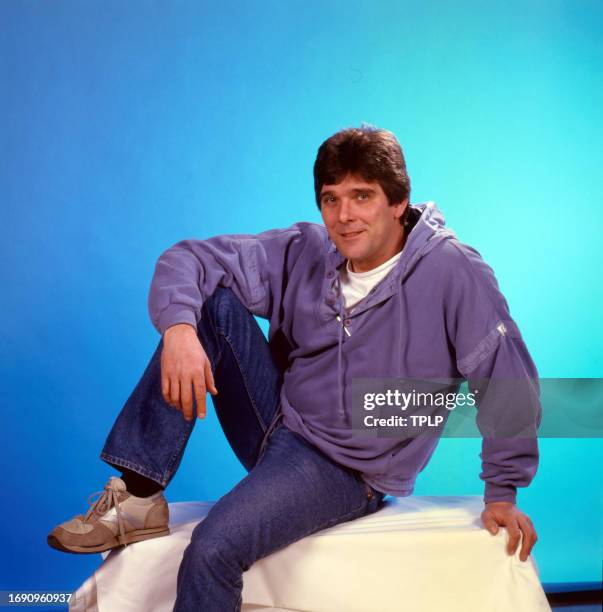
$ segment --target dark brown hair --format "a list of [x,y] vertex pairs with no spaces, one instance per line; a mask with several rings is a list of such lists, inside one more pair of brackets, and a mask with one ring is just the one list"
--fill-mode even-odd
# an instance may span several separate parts
[[367,125],[362,125],[358,128],[349,128],[339,131],[322,143],[318,150],[314,166],[314,186],[317,205],[320,210],[320,192],[323,185],[339,183],[349,173],[358,175],[368,182],[378,182],[386,195],[391,206],[408,198],[410,194],[410,183],[401,146],[392,132]]

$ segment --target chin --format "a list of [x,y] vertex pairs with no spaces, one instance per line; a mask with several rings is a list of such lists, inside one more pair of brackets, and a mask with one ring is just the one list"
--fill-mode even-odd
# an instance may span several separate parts
[[341,255],[342,255],[348,259],[352,258],[356,258],[358,256],[357,249],[355,249],[349,245],[337,243],[335,243],[337,248]]

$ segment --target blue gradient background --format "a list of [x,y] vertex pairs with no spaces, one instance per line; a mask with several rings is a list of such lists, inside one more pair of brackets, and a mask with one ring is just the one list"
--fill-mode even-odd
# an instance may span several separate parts
[[[602,147],[603,4],[594,1],[416,2],[163,2],[57,2],[0,2],[0,129],[2,322],[0,337],[2,428],[1,589],[74,589],[97,565],[100,558],[65,555],[46,548],[45,535],[54,525],[85,509],[85,496],[101,487],[112,471],[97,458],[105,436],[159,339],[146,314],[147,292],[156,258],[179,239],[283,227],[299,220],[320,220],[313,198],[311,170],[318,145],[337,129],[365,121],[394,130],[404,147],[413,186],[412,201],[435,199],[461,240],[475,246],[493,267],[542,377],[602,377],[603,313],[600,228]],[[519,506],[532,517],[540,536],[534,553],[544,582],[601,580],[602,517],[601,440],[541,440],[541,466],[533,485],[519,493]],[[216,499],[244,476],[211,411],[207,422],[199,423],[169,493],[171,500]],[[444,440],[418,483],[416,494],[481,494],[479,440]]]

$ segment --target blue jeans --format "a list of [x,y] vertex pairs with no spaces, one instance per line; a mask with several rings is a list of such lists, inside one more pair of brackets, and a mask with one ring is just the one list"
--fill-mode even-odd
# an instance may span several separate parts
[[[256,561],[314,532],[373,513],[382,506],[384,496],[362,480],[359,473],[336,463],[280,421],[279,398],[282,376],[269,345],[253,317],[229,289],[219,288],[204,304],[198,328],[199,338],[210,360],[219,394],[213,398],[214,407],[229,443],[248,473],[233,489],[217,501],[204,520],[196,526],[179,568],[174,611],[221,611],[240,610],[242,602],[243,573]],[[161,342],[142,378],[120,413],[101,453],[101,458],[112,465],[128,468],[153,480],[165,487],[175,474],[196,419],[189,423],[162,399],[160,380]]]

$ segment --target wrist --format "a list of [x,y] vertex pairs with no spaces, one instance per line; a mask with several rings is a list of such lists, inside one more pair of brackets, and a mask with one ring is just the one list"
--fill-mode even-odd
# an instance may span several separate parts
[[191,325],[187,323],[180,323],[173,325],[166,329],[163,336],[166,341],[173,336],[178,336],[186,334],[194,333],[196,337],[197,332],[196,328]]

